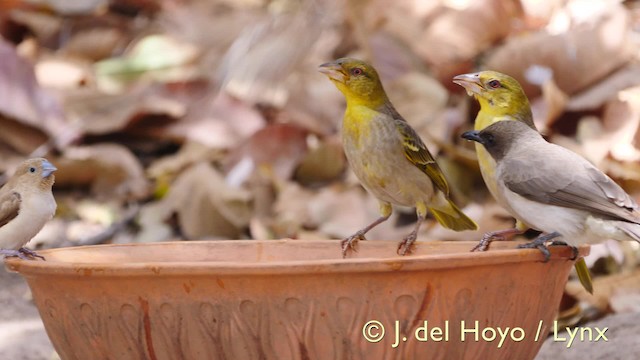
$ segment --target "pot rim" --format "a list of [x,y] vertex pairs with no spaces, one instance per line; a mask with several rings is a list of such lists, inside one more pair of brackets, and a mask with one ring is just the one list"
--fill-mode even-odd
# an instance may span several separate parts
[[[101,262],[27,261],[16,258],[5,258],[5,267],[10,271],[26,275],[97,276],[141,276],[176,275],[194,276],[201,275],[250,275],[315,274],[441,270],[452,268],[495,265],[522,262],[543,262],[543,256],[538,249],[516,249],[515,245],[526,241],[492,242],[492,249],[484,252],[459,251],[444,254],[440,253],[400,256],[394,253],[387,257],[356,257],[304,260],[244,261],[166,261],[144,262]],[[230,246],[236,247],[277,246],[305,246],[312,250],[321,246],[335,247],[338,255],[340,247],[340,240],[304,240],[282,239],[280,240],[219,240],[175,241],[148,243],[113,244],[81,246],[41,250],[39,254],[45,256],[61,252],[71,252],[94,251],[103,248],[152,247],[167,247],[209,244],[223,247],[221,251]],[[415,241],[422,251],[428,252],[430,248],[453,246],[455,248],[470,249],[478,242],[472,241]],[[550,262],[559,261],[571,261],[572,253],[571,248],[564,246],[552,246]],[[398,242],[387,240],[359,241],[359,249],[377,247],[396,249]],[[578,247],[580,258],[590,253],[590,245],[582,245]]]

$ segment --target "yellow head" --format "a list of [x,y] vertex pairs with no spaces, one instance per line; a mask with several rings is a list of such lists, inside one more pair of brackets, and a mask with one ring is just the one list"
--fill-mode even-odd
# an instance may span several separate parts
[[468,94],[475,97],[479,102],[481,107],[481,111],[488,115],[495,117],[510,117],[523,122],[535,129],[532,117],[529,101],[518,81],[510,76],[494,71],[482,71],[480,72],[460,75],[453,77],[453,82],[465,88]]
[[376,70],[370,65],[363,61],[350,58],[342,58],[335,61],[320,65],[319,71],[327,76],[345,96],[348,105],[363,105],[374,108],[387,102],[388,100]]

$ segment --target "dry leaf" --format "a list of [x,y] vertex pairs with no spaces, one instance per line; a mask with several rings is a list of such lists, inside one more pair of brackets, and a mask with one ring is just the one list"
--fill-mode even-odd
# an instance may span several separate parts
[[272,124],[257,132],[242,146],[229,156],[226,174],[227,183],[237,186],[243,184],[256,169],[262,172],[272,173],[280,179],[288,179],[292,177],[294,171],[307,152],[307,131],[291,124]]
[[557,86],[554,80],[553,70],[547,67],[539,66],[532,66],[525,73],[527,80],[530,84],[538,85],[542,90],[542,97],[535,98],[531,102],[531,106],[535,124],[539,131],[547,134],[547,130],[551,127],[558,117],[564,113],[566,104],[568,100],[568,96]]
[[[594,291],[593,295],[586,292],[577,280],[571,281],[567,283],[566,292],[575,297],[581,301],[600,309],[601,312],[605,312],[610,305],[610,302],[615,293],[626,294],[637,294],[640,290],[640,270],[637,269],[630,273],[614,274],[595,278],[593,281],[593,287]],[[617,305],[625,305],[624,302]]]
[[116,144],[107,143],[88,146],[69,147],[64,150],[61,157],[53,161],[58,169],[56,173],[56,186],[64,187],[71,186],[88,186],[96,196],[104,198],[119,198],[129,200],[140,199],[148,196],[150,188],[139,160],[127,148]]
[[346,160],[341,142],[336,137],[322,142],[316,147],[309,151],[301,161],[295,172],[295,179],[303,185],[308,185],[328,182],[336,179],[344,173],[347,165]]
[[607,102],[615,98],[620,91],[640,83],[640,64],[633,62],[603,79],[584,91],[573,96],[568,102],[566,108],[569,111],[577,111],[592,110],[600,108]]
[[184,171],[174,182],[166,198],[161,201],[164,207],[177,214],[181,230],[188,239],[200,239],[213,237],[218,238],[237,239],[242,237],[243,229],[248,226],[251,214],[251,209],[249,205],[250,195],[246,190],[228,186],[219,172],[206,162],[201,162]]
[[56,146],[64,146],[77,136],[77,131],[66,122],[63,110],[57,100],[39,86],[36,79],[33,67],[18,55],[12,45],[4,40],[0,39],[0,79],[0,112],[24,125],[30,126],[43,132],[53,139]]
[[268,18],[244,30],[242,34],[236,39],[227,52],[218,71],[217,78],[222,90],[233,96],[250,103],[264,103],[277,107],[281,107],[286,103],[288,96],[287,88],[284,83],[294,69],[313,46],[321,31],[321,15],[316,7],[322,3],[308,2],[288,2],[290,6],[301,4],[299,9],[294,9],[281,12],[276,12]]
[[421,56],[431,67],[438,78],[449,83],[451,78],[456,75],[477,55],[495,42],[507,36],[512,30],[512,22],[522,16],[522,11],[519,1],[507,0],[482,0],[478,1],[465,2],[465,7],[460,9],[450,9],[434,19],[418,39],[413,41],[415,52]]
[[555,82],[562,91],[570,95],[582,90],[629,61],[633,52],[633,48],[629,30],[630,23],[628,14],[621,4],[613,4],[603,8],[591,17],[575,23],[566,31],[559,33],[550,33],[545,31],[509,38],[505,44],[490,53],[484,67],[509,74],[520,81],[526,93],[532,96],[539,94],[539,89],[525,81],[525,73],[533,66],[542,66],[552,69]]
[[62,58],[43,58],[35,66],[35,73],[39,84],[44,87],[60,89],[72,89],[80,86],[89,81],[90,76],[90,64],[83,62]]
[[126,33],[122,30],[110,27],[97,27],[83,30],[73,35],[61,50],[61,52],[69,56],[78,57],[93,61],[101,60],[112,56],[124,48],[129,39]]
[[176,154],[160,158],[156,160],[147,168],[147,172],[150,177],[154,179],[158,179],[167,176],[173,177],[179,174],[180,172],[194,164],[200,162],[211,162],[220,159],[222,155],[219,150],[213,149],[196,142],[186,142]]
[[231,148],[236,146],[242,141],[251,136],[265,125],[265,120],[259,112],[248,104],[221,93],[212,101],[204,99],[207,104],[198,103],[194,106],[189,106],[189,112],[182,121],[169,126],[163,132],[163,136],[198,142],[212,148]]
[[421,72],[411,71],[401,76],[387,86],[387,91],[391,100],[398,111],[413,127],[419,128],[418,124],[424,123],[444,110],[449,97],[447,90],[435,79]]
[[175,119],[185,116],[187,109],[185,105],[167,96],[163,96],[142,88],[132,90],[122,94],[107,94],[97,90],[85,89],[67,93],[65,101],[65,106],[70,117],[74,118],[80,125],[86,134],[99,135],[113,133],[121,130],[147,115],[164,116]]

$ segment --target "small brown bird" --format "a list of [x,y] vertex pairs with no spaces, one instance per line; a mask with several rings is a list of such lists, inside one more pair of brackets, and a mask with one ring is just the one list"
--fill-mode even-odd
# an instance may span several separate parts
[[16,256],[25,260],[37,258],[45,258],[28,249],[23,246],[32,239],[54,215],[56,208],[56,202],[51,190],[55,180],[53,173],[58,169],[44,158],[35,158],[24,161],[18,168],[15,173],[0,190],[0,254],[7,256]]
[[481,143],[497,164],[495,174],[497,182],[497,190],[518,219],[545,233],[532,242],[519,246],[526,248],[532,247],[540,249],[548,260],[549,252],[545,243],[561,235],[570,245],[597,243],[607,239],[640,241],[640,212],[637,203],[615,182],[585,159],[565,148],[547,142],[538,132],[522,122],[514,121],[501,121],[491,125],[480,131],[468,131],[461,137]]

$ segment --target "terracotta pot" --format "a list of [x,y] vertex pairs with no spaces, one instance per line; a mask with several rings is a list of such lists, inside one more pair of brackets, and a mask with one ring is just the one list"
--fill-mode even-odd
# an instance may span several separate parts
[[[415,255],[403,257],[396,256],[396,241],[364,241],[353,258],[341,259],[338,241],[309,241],[299,240],[249,241],[201,241],[79,247],[40,251],[48,261],[6,260],[7,269],[21,273],[27,280],[51,341],[63,359],[398,359],[499,359],[533,359],[552,324],[572,264],[570,250],[565,247],[553,247],[551,261],[544,263],[538,250],[514,250],[515,243],[493,243],[491,252],[470,253],[473,242],[418,242]],[[502,344],[499,330],[508,332]],[[581,256],[588,253],[588,246],[580,249]],[[478,328],[478,342],[473,332]]]

